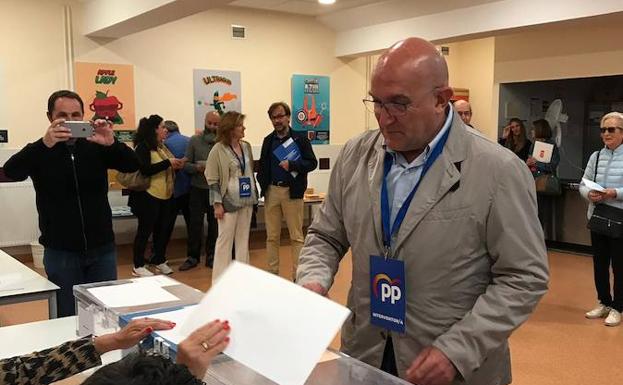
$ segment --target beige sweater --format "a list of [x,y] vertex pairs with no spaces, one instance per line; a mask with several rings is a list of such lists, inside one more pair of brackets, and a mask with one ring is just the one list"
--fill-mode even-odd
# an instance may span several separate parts
[[[257,203],[257,190],[254,175],[254,161],[251,146],[247,141],[240,141],[241,147],[246,158],[248,160],[246,165],[244,174],[233,174],[234,170],[240,170],[239,164],[229,146],[221,142],[215,144],[209,154],[206,164],[205,175],[208,186],[219,184],[221,198],[228,194],[228,188],[232,178],[236,179],[240,176],[246,176],[251,178],[252,194],[253,203]],[[236,197],[232,197],[235,202]]]

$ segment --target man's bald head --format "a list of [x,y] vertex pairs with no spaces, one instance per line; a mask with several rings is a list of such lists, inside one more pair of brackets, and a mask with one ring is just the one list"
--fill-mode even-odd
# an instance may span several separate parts
[[393,45],[380,57],[372,75],[370,93],[373,101],[375,115],[387,145],[393,150],[413,154],[419,154],[441,129],[446,118],[446,112],[449,100],[452,95],[452,90],[448,85],[448,69],[444,58],[430,42],[419,38],[409,38]]
[[205,118],[205,130],[209,131],[210,132],[216,132],[217,129],[220,122],[220,115],[215,111],[210,111],[206,113]]
[[389,48],[378,60],[375,70],[375,74],[381,73],[382,74],[386,71],[400,71],[407,74],[414,79],[418,79],[427,83],[432,87],[443,87],[448,85],[448,70],[446,62],[441,54],[434,45],[427,41],[422,39],[412,37],[396,43]]
[[470,103],[464,100],[459,99],[461,100],[456,100],[453,104],[455,110],[459,115],[465,124],[470,125],[470,123],[472,116],[472,111]]

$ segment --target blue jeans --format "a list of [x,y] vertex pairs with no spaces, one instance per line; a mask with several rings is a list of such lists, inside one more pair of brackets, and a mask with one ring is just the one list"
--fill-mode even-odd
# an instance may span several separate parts
[[57,293],[57,305],[58,317],[72,316],[76,314],[73,290],[74,285],[104,281],[117,280],[116,255],[115,243],[110,243],[103,246],[84,252],[78,252],[52,249],[46,247],[44,251],[44,265],[49,280],[61,288]]

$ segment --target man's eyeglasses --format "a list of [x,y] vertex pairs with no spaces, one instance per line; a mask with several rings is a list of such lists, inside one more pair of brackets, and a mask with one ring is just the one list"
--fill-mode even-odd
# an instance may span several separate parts
[[278,115],[275,115],[270,117],[271,120],[279,120],[287,116],[288,115],[282,114]]
[[623,128],[621,127],[601,127],[600,130],[601,134],[604,134],[606,131],[611,134],[615,133],[616,130],[623,130]]
[[379,114],[383,108],[390,115],[394,117],[402,116],[406,114],[407,110],[411,103],[385,102],[378,101],[370,99],[364,99],[362,100],[368,111],[377,114]]

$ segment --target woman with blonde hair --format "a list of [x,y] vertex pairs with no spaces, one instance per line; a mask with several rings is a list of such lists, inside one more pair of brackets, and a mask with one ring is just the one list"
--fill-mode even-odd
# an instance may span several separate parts
[[254,161],[251,146],[248,142],[242,140],[245,130],[244,123],[245,115],[235,111],[231,111],[224,114],[221,118],[217,132],[217,142],[210,152],[207,160],[205,174],[210,191],[210,203],[214,208],[214,214],[218,222],[218,235],[215,248],[214,265],[212,275],[213,283],[227,267],[231,261],[232,246],[235,242],[235,259],[240,262],[249,263],[249,256],[248,243],[253,206],[259,200],[254,175]]
[[502,138],[499,139],[499,143],[509,149],[525,162],[527,161],[529,154],[529,150],[533,142],[527,139],[525,126],[522,120],[518,118],[511,118],[508,125],[503,130]]
[[[583,184],[580,187],[580,194],[589,201],[588,214],[593,253],[594,278],[598,301],[596,307],[585,314],[586,318],[593,319],[605,318],[604,323],[607,327],[620,325],[623,308],[623,237],[621,220],[613,216],[621,217],[623,210],[623,145],[623,114],[619,112],[611,112],[602,117],[600,125],[600,133],[604,147],[592,154],[586,167],[583,178],[595,182],[605,189],[602,191],[592,190]],[[612,272],[614,280],[612,291],[610,284],[610,266],[612,266]],[[604,227],[597,226],[600,221],[604,223]],[[614,219],[608,218],[611,214]]]

